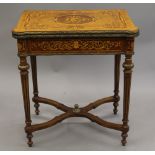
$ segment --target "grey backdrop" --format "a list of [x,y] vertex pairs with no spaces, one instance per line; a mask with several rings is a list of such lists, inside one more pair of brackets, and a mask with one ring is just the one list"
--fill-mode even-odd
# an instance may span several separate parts
[[[155,83],[154,79],[155,73],[155,63],[154,59],[155,55],[155,4],[0,4],[0,140],[0,150],[155,150],[155,125],[154,121],[155,117]],[[130,128],[127,147],[122,147],[120,143],[121,139],[121,132],[103,128],[83,118],[71,118],[66,120],[62,123],[50,128],[34,133],[34,146],[31,148],[27,147],[26,142],[25,134],[23,129],[24,125],[24,115],[21,89],[19,72],[17,66],[19,62],[17,54],[16,40],[11,37],[11,30],[16,24],[21,13],[25,9],[104,9],[107,8],[122,8],[128,10],[130,15],[140,29],[140,36],[136,39],[134,60],[135,66],[133,74],[130,113],[129,122]],[[76,103],[81,106],[102,97],[112,95],[113,93],[113,64],[114,56],[53,56],[49,57],[38,57],[38,69],[39,91],[41,96],[55,99],[72,106]],[[121,73],[120,92],[121,98],[118,115],[114,116],[112,112],[113,108],[112,104],[108,104],[97,109],[92,112],[109,121],[121,122],[122,118],[122,97],[123,79]],[[32,119],[34,123],[50,120],[53,116],[62,113],[48,105],[41,105],[41,111],[40,116],[35,116],[34,112],[33,103],[31,105]],[[30,74],[30,92],[32,96],[31,72]],[[124,61],[124,57],[122,57],[122,62]]]

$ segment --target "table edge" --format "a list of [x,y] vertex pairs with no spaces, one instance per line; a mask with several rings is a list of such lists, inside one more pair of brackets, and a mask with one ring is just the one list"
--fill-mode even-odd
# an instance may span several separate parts
[[78,31],[74,32],[63,32],[65,31],[61,32],[60,31],[58,32],[18,32],[12,31],[12,36],[17,39],[34,38],[85,38],[89,37],[93,38],[104,37],[135,37],[139,36],[139,29],[137,29],[134,33],[130,31],[96,31],[92,32],[91,30],[91,32],[87,31],[82,32]]

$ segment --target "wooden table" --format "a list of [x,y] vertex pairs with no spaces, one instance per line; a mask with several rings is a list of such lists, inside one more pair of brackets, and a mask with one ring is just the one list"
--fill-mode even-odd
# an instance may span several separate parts
[[[131,77],[133,65],[132,59],[134,44],[134,39],[138,34],[138,28],[135,26],[125,10],[45,10],[27,10],[29,11],[24,11],[16,27],[12,30],[13,37],[17,39],[18,53],[20,60],[19,66],[18,67],[20,71],[24,105],[25,113],[25,120],[26,124],[25,131],[27,133],[28,145],[32,147],[32,132],[33,132],[50,127],[70,117],[84,117],[104,127],[117,130],[122,132],[122,145],[126,144],[127,133],[129,129],[128,122],[129,105],[130,95]],[[83,107],[79,107],[77,104],[73,107],[69,107],[56,101],[38,96],[37,71],[37,67],[36,56],[55,55],[110,55],[108,54],[114,55],[115,59],[114,68],[114,95],[100,99]],[[125,60],[123,64],[124,72],[124,87],[123,110],[123,122],[119,124],[106,121],[90,113],[89,111],[103,104],[112,102],[114,107],[113,111],[116,115],[119,99],[120,101],[119,92],[120,63],[121,55],[125,55]],[[50,121],[38,124],[32,124],[30,112],[29,85],[28,73],[29,65],[27,61],[27,56],[30,56],[33,82],[33,92],[34,96],[33,99],[36,114],[39,115],[39,103],[51,105],[64,112],[64,113],[50,120]]]

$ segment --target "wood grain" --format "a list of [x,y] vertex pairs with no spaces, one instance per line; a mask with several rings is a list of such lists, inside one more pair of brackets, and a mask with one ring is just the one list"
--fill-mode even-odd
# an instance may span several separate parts
[[13,30],[13,35],[30,35],[28,36],[41,34],[42,35],[47,35],[60,33],[65,35],[67,33],[91,33],[100,33],[105,34],[103,33],[118,34],[128,34],[137,35],[138,31],[138,29],[134,24],[128,15],[127,11],[125,10],[116,9],[114,10],[34,10],[30,10],[24,11],[17,25]]

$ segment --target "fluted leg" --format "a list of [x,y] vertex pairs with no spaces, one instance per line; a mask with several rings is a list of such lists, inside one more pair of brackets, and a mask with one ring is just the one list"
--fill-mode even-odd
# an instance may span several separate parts
[[[30,57],[31,63],[32,76],[33,86],[33,91],[34,97],[32,98],[38,97],[38,89],[37,74],[37,67],[36,56],[32,56]],[[39,106],[40,106],[38,102],[35,100],[33,100],[35,104],[34,103],[35,111],[36,115],[39,115],[40,110],[39,112]]]
[[119,94],[119,87],[120,73],[120,65],[121,55],[115,55],[115,61],[114,66],[115,64],[114,69],[114,104],[113,102],[114,109],[113,110],[114,114],[117,114],[118,111],[117,106],[118,108],[118,103],[120,99]]
[[24,105],[25,115],[25,121],[26,125],[25,127],[25,131],[27,134],[28,141],[28,145],[31,147],[33,143],[32,140],[32,133],[27,131],[27,127],[31,126],[31,122],[30,109],[29,91],[29,85],[28,72],[29,66],[26,60],[26,57],[24,56],[20,56],[20,63],[18,67],[20,71],[21,79],[22,88],[23,98]]
[[132,55],[130,54],[126,54],[125,57],[125,62],[123,63],[124,71],[124,91],[123,106],[123,126],[122,137],[122,141],[121,141],[123,146],[125,146],[126,142],[127,143],[126,139],[128,135],[127,133],[129,129],[128,122],[129,105],[130,101],[130,91],[131,83],[132,69],[134,66],[132,62]]

